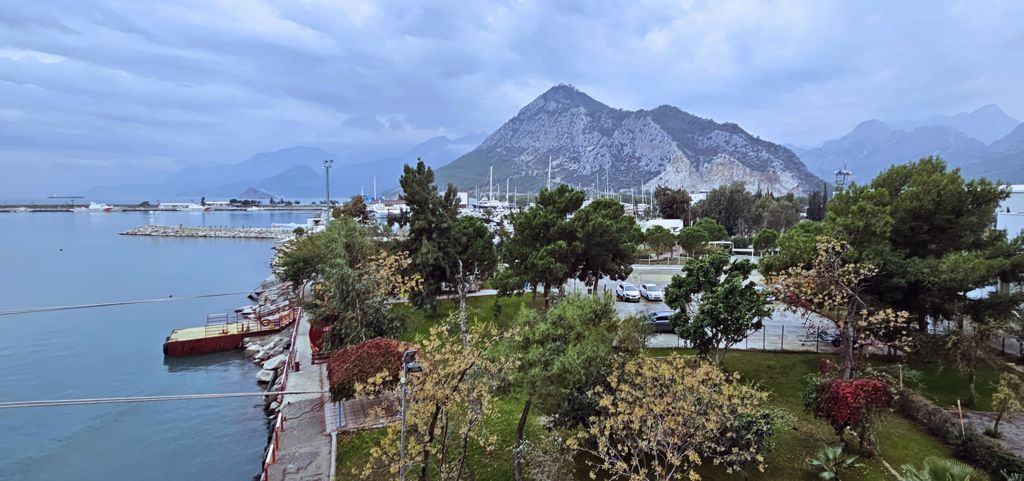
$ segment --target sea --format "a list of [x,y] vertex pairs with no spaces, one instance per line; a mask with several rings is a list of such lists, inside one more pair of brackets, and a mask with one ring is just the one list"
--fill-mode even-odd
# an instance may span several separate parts
[[[0,310],[71,305],[250,291],[271,274],[272,241],[121,236],[117,233],[142,225],[231,226],[267,227],[274,222],[304,222],[309,213],[266,211],[223,212],[151,212],[0,213]],[[247,481],[260,473],[268,426],[259,397],[229,399],[13,409],[0,409],[0,481],[80,480]],[[227,312],[249,303],[244,293],[224,297],[0,316],[0,401],[16,401],[210,393],[255,392],[257,366],[237,352],[173,359],[162,356],[162,343],[173,328],[203,325],[208,314]]]

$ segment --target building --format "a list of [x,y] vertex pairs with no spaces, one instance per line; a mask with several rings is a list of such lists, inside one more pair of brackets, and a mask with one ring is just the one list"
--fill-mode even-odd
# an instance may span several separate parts
[[996,214],[996,228],[1006,231],[1009,238],[1012,239],[1019,235],[1024,234],[1024,184],[1010,185],[1010,196],[1000,204]]
[[660,219],[653,219],[644,221],[640,223],[641,230],[645,232],[650,228],[656,225],[666,228],[674,235],[678,234],[685,226],[683,220],[679,219]]

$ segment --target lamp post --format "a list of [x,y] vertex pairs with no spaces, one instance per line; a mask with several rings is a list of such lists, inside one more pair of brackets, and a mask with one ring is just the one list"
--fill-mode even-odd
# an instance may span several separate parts
[[333,163],[333,160],[323,160],[323,167],[325,170],[325,188],[326,200],[327,208],[330,209],[331,203],[330,198],[330,194],[329,175],[330,169]]
[[400,379],[401,401],[401,424],[400,447],[400,474],[399,481],[404,481],[406,469],[405,459],[406,443],[406,423],[407,401],[407,377],[408,373],[422,372],[422,367],[416,360],[417,350],[411,349],[405,351],[402,356],[401,375]]

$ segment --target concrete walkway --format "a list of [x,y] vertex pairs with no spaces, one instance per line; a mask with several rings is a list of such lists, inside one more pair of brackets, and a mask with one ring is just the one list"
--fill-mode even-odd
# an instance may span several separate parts
[[[267,481],[330,481],[332,465],[332,438],[325,430],[323,407],[328,398],[328,394],[297,394],[284,397],[281,410],[284,416],[284,429],[279,432],[276,462],[269,467]],[[304,312],[297,327],[298,331],[293,346],[295,360],[299,362],[300,370],[289,372],[285,389],[291,391],[325,391],[328,384],[325,364],[312,364],[312,352],[309,339],[310,324]]]

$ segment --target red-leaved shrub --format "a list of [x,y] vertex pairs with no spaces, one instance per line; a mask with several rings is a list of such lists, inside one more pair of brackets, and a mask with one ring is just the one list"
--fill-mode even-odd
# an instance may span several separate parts
[[893,397],[887,384],[877,379],[861,378],[848,380],[842,379],[834,379],[821,384],[821,414],[831,425],[840,437],[847,427],[854,429],[860,438],[862,454],[869,455],[873,454],[874,448],[870,430],[872,419],[878,410],[892,407]]
[[400,371],[402,354],[405,348],[404,344],[394,339],[382,338],[376,338],[368,341],[339,350],[330,353],[328,364],[328,375],[332,400],[336,401],[354,397],[357,383],[362,383],[382,372],[387,372],[390,377],[397,381],[397,377]]

